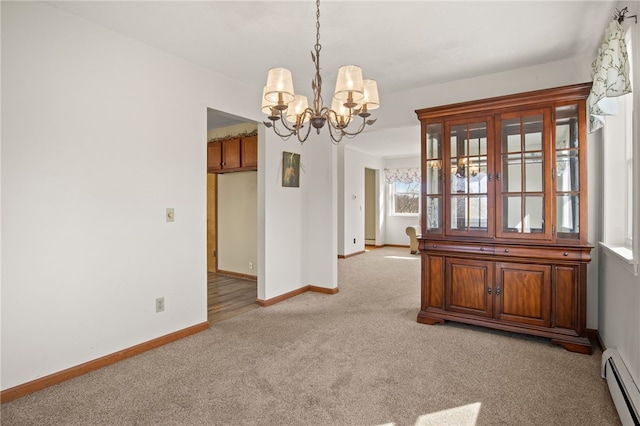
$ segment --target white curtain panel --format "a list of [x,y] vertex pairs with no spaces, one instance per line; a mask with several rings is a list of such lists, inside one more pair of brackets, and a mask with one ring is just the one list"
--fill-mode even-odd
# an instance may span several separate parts
[[589,131],[593,132],[604,126],[604,115],[617,115],[617,102],[615,98],[631,92],[631,84],[628,57],[623,28],[617,20],[613,20],[605,32],[604,40],[592,65],[593,86],[587,102],[589,110]]

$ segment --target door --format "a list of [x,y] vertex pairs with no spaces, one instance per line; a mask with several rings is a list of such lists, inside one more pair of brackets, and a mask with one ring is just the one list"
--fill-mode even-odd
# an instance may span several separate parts
[[216,194],[217,190],[217,175],[213,173],[207,173],[207,272],[217,272],[217,215],[216,217],[217,208],[216,204],[217,200]]
[[446,221],[446,234],[451,236],[480,237],[493,237],[493,222],[488,219],[492,216],[493,208],[492,170],[492,144],[490,140],[493,134],[493,122],[491,118],[481,117],[447,122],[445,126],[446,155],[448,162],[445,166],[445,192],[450,195],[446,201],[448,214]]
[[364,205],[364,241],[366,245],[375,245],[376,243],[377,214],[376,203],[376,189],[377,187],[376,170],[365,168],[365,172]]
[[478,316],[489,317],[493,317],[493,262],[488,261],[452,258],[446,258],[446,269],[445,288],[446,296],[445,309],[449,311],[456,312]]
[[551,213],[552,200],[549,194],[551,183],[549,142],[551,135],[550,109],[539,109],[522,112],[502,114],[498,125],[500,146],[498,165],[496,172],[496,187],[498,194],[496,209],[496,236],[500,238],[512,238],[534,240],[550,240],[552,236]]
[[222,141],[222,169],[228,169],[239,168],[241,164],[240,159],[240,138],[231,139]]
[[495,291],[496,303],[496,319],[545,327],[550,327],[551,287],[551,265],[540,265],[498,262],[496,266],[496,287]]

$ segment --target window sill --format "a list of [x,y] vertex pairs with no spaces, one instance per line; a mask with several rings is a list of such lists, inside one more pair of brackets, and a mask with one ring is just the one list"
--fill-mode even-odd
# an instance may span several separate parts
[[621,263],[624,268],[630,272],[635,276],[638,276],[638,259],[634,259],[632,250],[628,248],[619,246],[608,245],[602,242],[599,242],[599,246],[603,249],[604,254],[611,257],[620,263]]

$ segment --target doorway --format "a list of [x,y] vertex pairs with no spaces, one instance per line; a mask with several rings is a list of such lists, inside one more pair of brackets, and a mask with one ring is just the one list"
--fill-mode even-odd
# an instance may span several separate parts
[[[218,170],[211,164],[207,164],[207,308],[209,324],[214,324],[246,312],[257,307],[257,171],[242,169]],[[221,145],[228,146],[227,140],[241,138],[248,139],[257,128],[257,124],[246,119],[212,109],[207,109],[207,144],[204,151],[205,157],[212,150]],[[207,158],[208,163],[216,157]]]
[[364,170],[365,175],[364,178],[365,185],[364,186],[364,235],[365,245],[375,246],[377,241],[376,237],[377,221],[376,197],[377,191],[376,179],[377,175],[377,170],[366,168]]

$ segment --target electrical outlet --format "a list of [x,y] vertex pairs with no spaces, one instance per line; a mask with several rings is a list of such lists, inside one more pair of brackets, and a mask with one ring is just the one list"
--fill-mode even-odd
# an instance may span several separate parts
[[156,299],[156,313],[163,312],[165,307],[164,297],[161,297]]
[[253,266],[254,268],[253,263],[254,262],[249,262],[249,269],[252,270],[253,270]]

